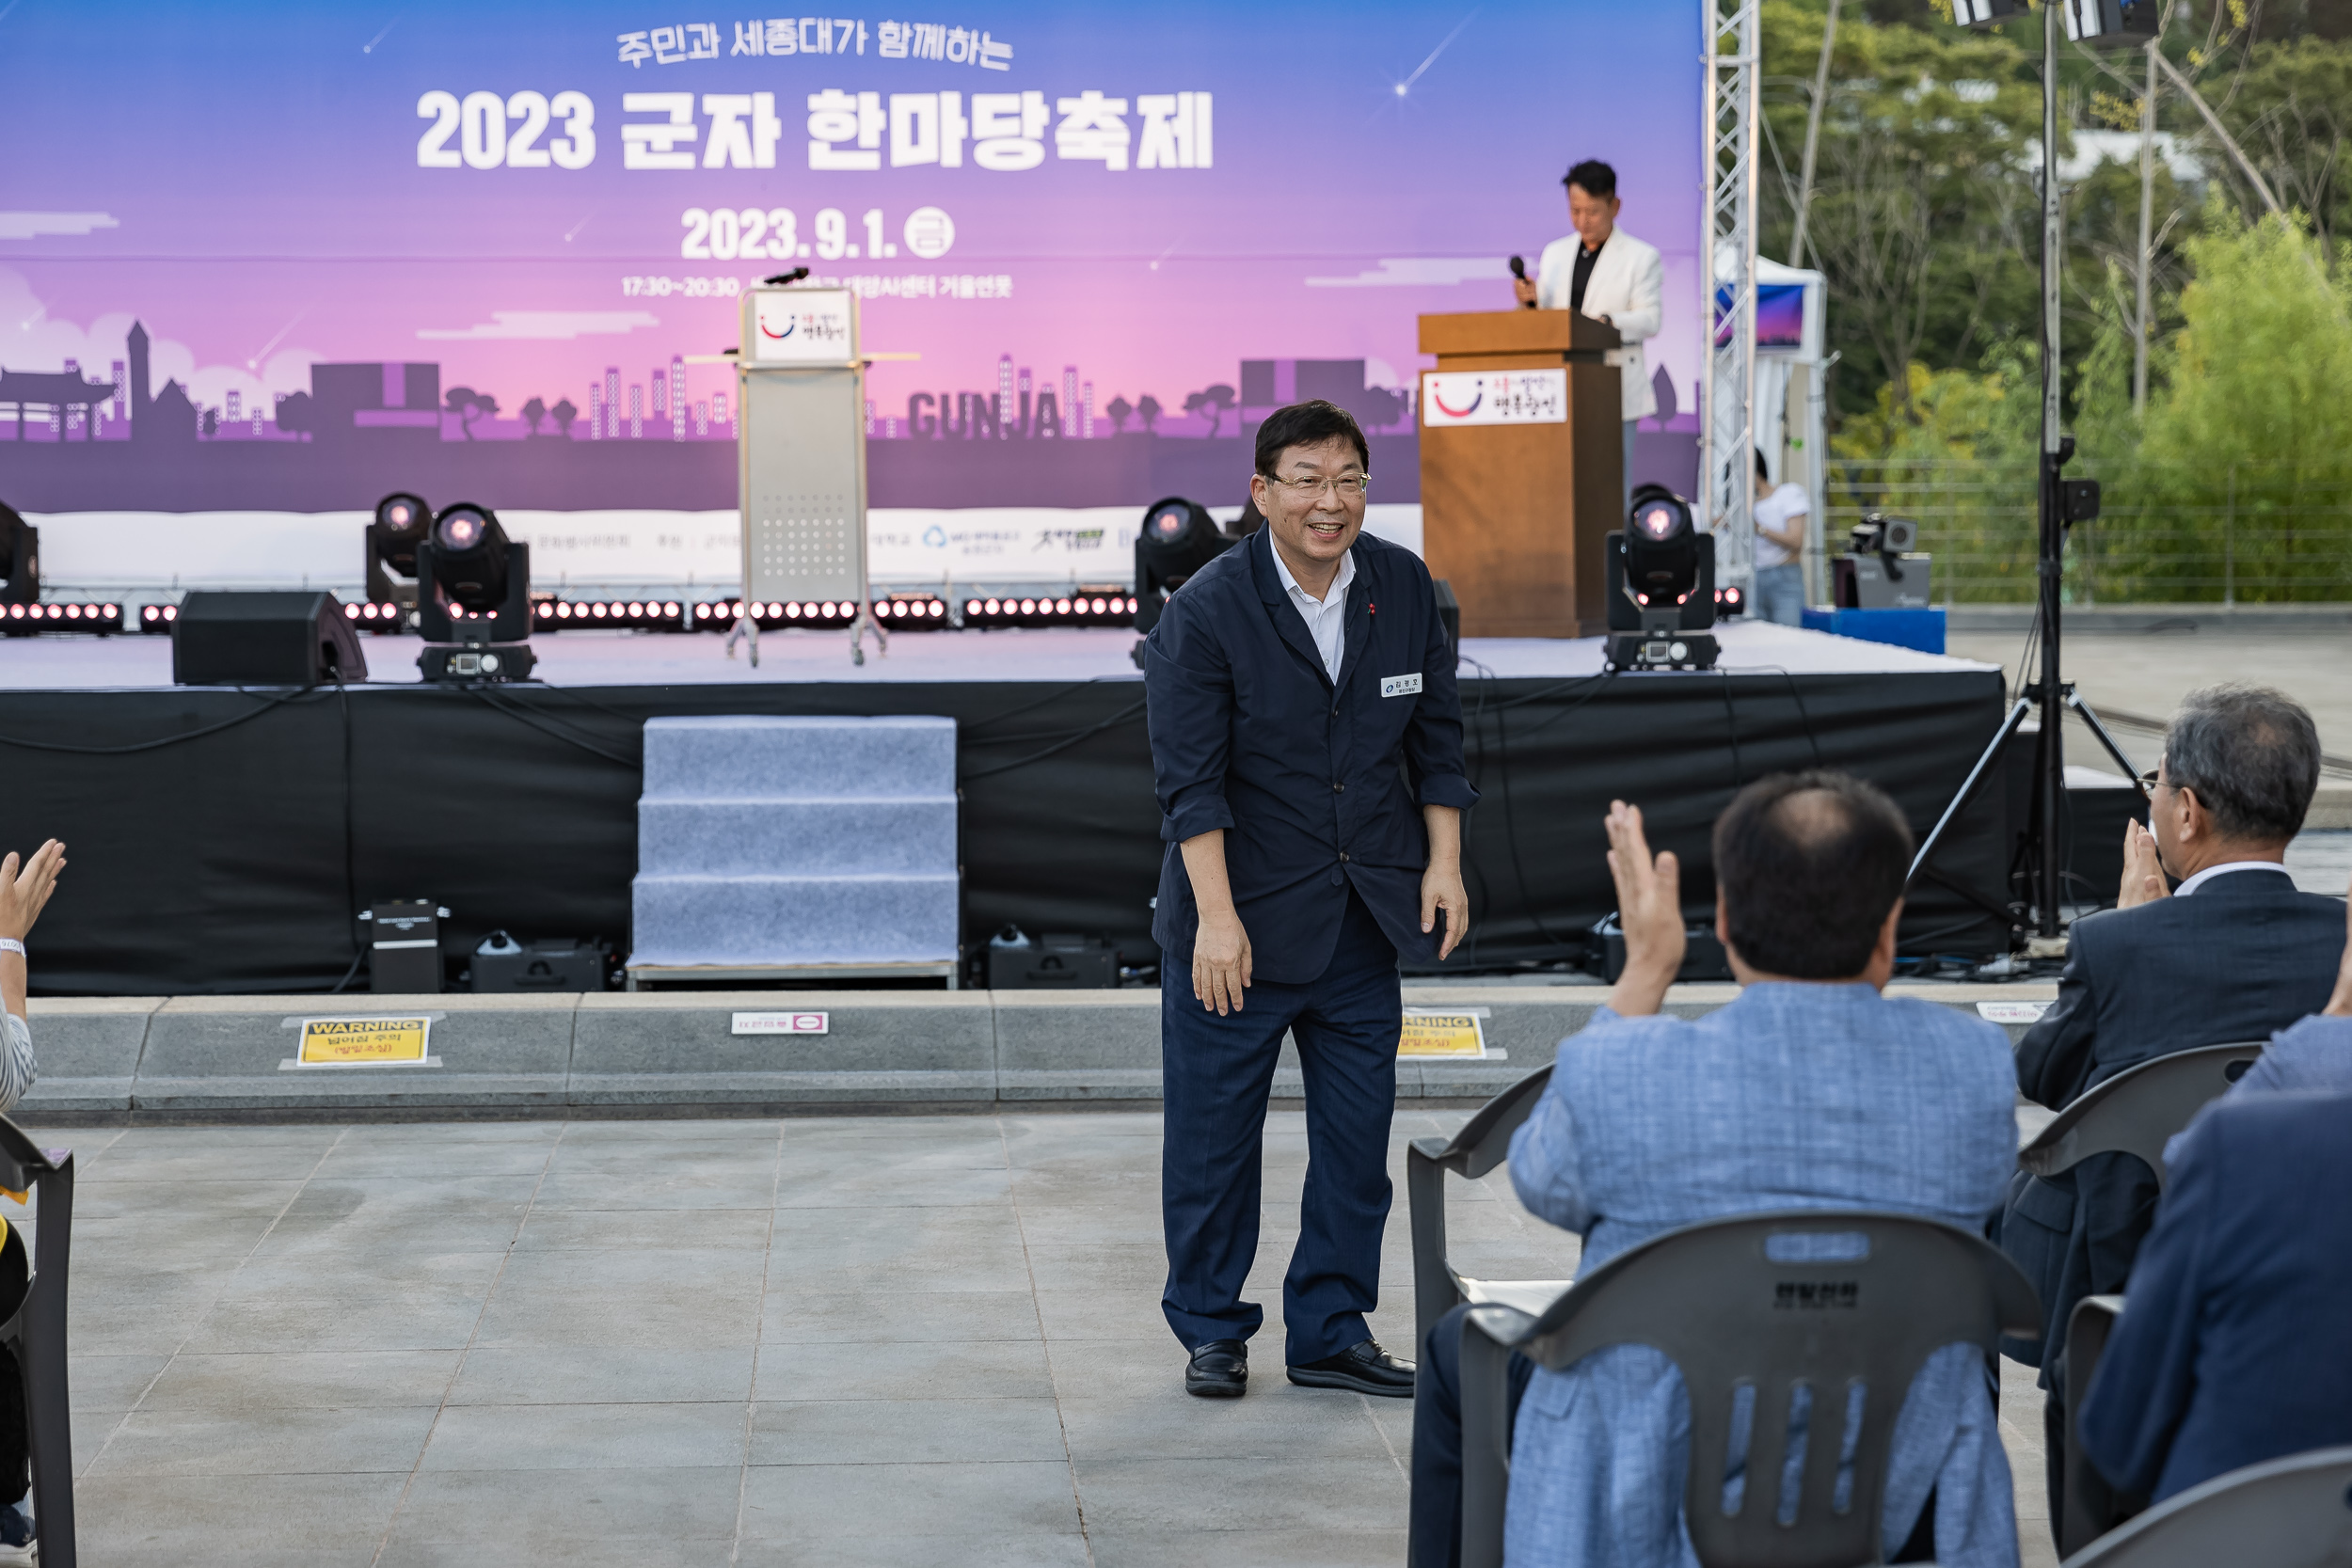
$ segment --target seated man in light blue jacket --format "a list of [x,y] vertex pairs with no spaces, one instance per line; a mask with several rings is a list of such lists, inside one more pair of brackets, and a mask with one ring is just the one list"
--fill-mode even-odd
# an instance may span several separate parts
[[[1607,821],[1628,962],[1608,1004],[1582,1033],[1562,1042],[1550,1085],[1510,1146],[1510,1178],[1531,1211],[1582,1236],[1586,1269],[1671,1229],[1743,1212],[1872,1208],[1981,1229],[2015,1164],[2014,1064],[2002,1032],[1950,1006],[1880,994],[1891,973],[1912,836],[1897,806],[1878,788],[1839,773],[1816,772],[1770,778],[1743,789],[1714,826],[1718,930],[1743,994],[1696,1022],[1659,1015],[1685,948],[1677,857],[1649,854],[1638,809],[1616,801]],[[1505,1554],[1512,1568],[1689,1568],[1696,1562],[1681,1513],[1691,1428],[1681,1377],[1661,1353],[1638,1345],[1601,1352],[1555,1375],[1514,1358],[1516,1409]],[[1914,1383],[1898,1419],[1882,1527],[1889,1561],[1931,1560],[1947,1568],[2013,1568],[2020,1556],[2010,1481],[1983,1353],[1959,1344],[1935,1353]],[[1458,1308],[1436,1324],[1423,1345],[1415,1397],[1413,1568],[1442,1568],[1457,1560],[1459,1512]]]

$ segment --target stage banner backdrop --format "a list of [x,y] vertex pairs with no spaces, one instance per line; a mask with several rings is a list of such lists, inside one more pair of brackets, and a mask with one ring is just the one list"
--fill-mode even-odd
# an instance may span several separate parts
[[[1085,6],[987,0],[976,7],[777,18],[623,4],[175,5],[23,0],[0,9],[0,94],[9,105],[9,175],[0,198],[0,499],[70,533],[70,515],[358,514],[392,487],[522,512],[639,516],[614,581],[710,580],[706,518],[737,505],[735,347],[741,290],[799,266],[860,296],[866,349],[890,356],[870,372],[869,467],[877,533],[907,534],[923,577],[1077,576],[1125,575],[1122,534],[1049,516],[1185,494],[1218,507],[1241,501],[1250,432],[1273,406],[1319,395],[1351,407],[1375,438],[1375,500],[1416,504],[1416,316],[1509,307],[1507,261],[1567,232],[1561,174],[1576,158],[1605,158],[1620,174],[1624,226],[1665,254],[1665,328],[1652,345],[1661,415],[1645,423],[1637,473],[1689,484],[1699,341],[1701,8],[1585,0],[1465,4]],[[891,514],[987,510],[988,527],[962,531]],[[245,532],[214,527],[199,548],[236,556]],[[982,571],[962,561],[960,536],[987,536]]]

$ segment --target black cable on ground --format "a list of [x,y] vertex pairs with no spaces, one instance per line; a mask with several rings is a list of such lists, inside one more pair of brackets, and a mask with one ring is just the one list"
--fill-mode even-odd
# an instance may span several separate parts
[[[1899,949],[1902,946],[1915,946],[1935,942],[1944,938],[1977,928],[1990,919],[1990,915],[1980,915],[1967,921],[1937,928],[1911,938],[1908,942],[1899,942]],[[1913,957],[1935,957],[1935,955],[1917,955]]]
[[[1466,721],[1466,766],[1472,768],[1472,783],[1485,776],[1486,752],[1483,723],[1487,684],[1496,678],[1492,670],[1481,662],[1457,654],[1457,664],[1469,664],[1479,677],[1469,683],[1476,688],[1476,702]],[[1473,908],[1492,909],[1491,882],[1476,854],[1473,823],[1476,806],[1464,810],[1460,826],[1466,889],[1472,893]],[[1476,942],[1480,924],[1473,922],[1460,950],[1466,953],[1466,968],[1478,969]],[[1475,762],[1470,760],[1469,748],[1475,747]],[[1474,879],[1475,890],[1468,888]]]
[[648,715],[628,712],[596,701],[579,689],[556,685],[540,680],[533,680],[531,684],[570,700],[596,709],[630,724],[642,726]]
[[1720,672],[1719,687],[1725,707],[1732,772],[1732,788],[1735,793],[1743,785],[1743,775],[1736,717],[1731,689],[1731,675],[1726,672]]
[[367,950],[358,937],[357,907],[354,785],[354,736],[347,689],[338,671],[336,684],[342,729],[342,798],[346,922],[352,937],[354,954],[351,964],[329,994],[341,994],[356,974]]
[[608,750],[590,739],[566,732],[551,721],[543,721],[519,708],[501,702],[485,687],[470,686],[463,689],[494,711],[552,738],[625,768],[640,770],[643,766],[642,757],[632,757]]
[[1085,729],[1067,736],[1057,743],[1034,753],[988,768],[961,775],[959,780],[960,784],[968,784],[1029,766],[1059,752],[1116,725],[1140,716],[1146,708],[1146,702],[1139,701]]
[[[1109,682],[1128,682],[1131,678],[1121,675],[1094,677],[1060,688],[1035,701],[961,726],[961,736],[968,737],[988,727],[1061,700],[1073,692],[1094,685]],[[1009,743],[1009,737],[998,737],[989,743]]]
[[[262,706],[220,722],[154,740],[114,746],[83,746],[0,736],[0,744],[32,751],[87,755],[124,755],[157,750],[215,735],[246,722],[284,705],[318,693],[316,686],[291,689],[264,703]],[[251,695],[244,687],[238,687],[239,694]]]

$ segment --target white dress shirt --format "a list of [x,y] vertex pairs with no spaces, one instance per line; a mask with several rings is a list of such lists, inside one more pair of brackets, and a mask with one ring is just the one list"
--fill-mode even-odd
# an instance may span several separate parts
[[2268,861],[2225,863],[2208,867],[2185,879],[2174,891],[2174,897],[2191,895],[2209,880],[2226,874],[2246,871],[2265,871],[2283,875],[2291,875],[2281,863]]
[[1323,660],[1327,674],[1336,685],[1344,654],[1344,624],[1347,591],[1356,574],[1352,549],[1343,557],[1338,572],[1320,602],[1305,592],[1284,561],[1279,546],[1272,553],[1279,578]]

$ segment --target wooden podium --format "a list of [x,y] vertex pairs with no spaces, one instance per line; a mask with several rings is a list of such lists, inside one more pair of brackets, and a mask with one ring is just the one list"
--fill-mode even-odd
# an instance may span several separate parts
[[1565,372],[1565,406],[1547,401],[1496,422],[1458,422],[1432,403],[1432,383],[1424,373],[1419,442],[1424,559],[1433,577],[1449,579],[1460,605],[1463,636],[1569,638],[1605,633],[1603,540],[1625,524],[1621,372],[1606,358],[1622,341],[1614,328],[1577,311],[1521,309],[1420,316],[1419,350],[1438,356],[1436,375],[1549,370]]

